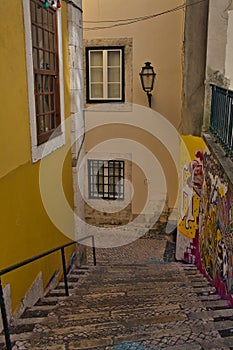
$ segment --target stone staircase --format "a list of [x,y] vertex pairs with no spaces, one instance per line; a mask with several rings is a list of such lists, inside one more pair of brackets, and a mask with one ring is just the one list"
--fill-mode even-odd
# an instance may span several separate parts
[[[215,290],[197,270],[195,266],[164,259],[166,249],[166,241],[145,239],[140,239],[126,246],[108,249],[97,249],[97,266],[86,265],[72,270],[68,277],[70,292],[70,297],[64,296],[64,286],[63,281],[52,291],[44,297],[33,307],[26,310],[20,319],[11,325],[11,337],[13,345],[13,350],[37,350],[41,349],[54,350],[69,350],[74,349],[93,350],[158,350],[162,349],[169,350],[226,350],[233,349],[233,310],[225,299],[221,301]],[[0,349],[4,349],[4,340],[2,335],[0,341]]]

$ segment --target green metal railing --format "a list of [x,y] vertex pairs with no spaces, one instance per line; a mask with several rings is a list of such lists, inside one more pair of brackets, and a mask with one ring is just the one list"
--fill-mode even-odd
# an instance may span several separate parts
[[226,153],[229,157],[233,158],[233,91],[228,90],[217,86],[212,84],[212,100],[211,107],[210,126],[210,130],[221,144],[224,149]]
[[12,346],[10,336],[9,326],[8,322],[6,309],[1,278],[2,276],[19,268],[29,264],[35,261],[52,254],[60,250],[61,254],[63,272],[65,295],[69,297],[69,292],[68,285],[66,265],[65,252],[65,248],[75,244],[77,244],[86,239],[91,238],[92,242],[93,262],[96,267],[96,254],[94,236],[87,236],[80,239],[57,247],[40,254],[28,259],[16,264],[10,266],[4,269],[0,270],[0,305],[3,324],[5,338],[6,350],[12,350]]

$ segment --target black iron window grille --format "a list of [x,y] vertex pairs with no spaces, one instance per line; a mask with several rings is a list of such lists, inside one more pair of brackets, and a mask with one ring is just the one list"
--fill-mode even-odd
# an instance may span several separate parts
[[88,184],[89,198],[94,199],[122,200],[124,199],[124,161],[114,160],[88,160]]
[[214,85],[212,85],[212,100],[211,109],[210,126],[210,130],[212,134],[214,134],[217,139],[221,144],[225,151],[227,155],[233,158],[233,91],[228,90]]

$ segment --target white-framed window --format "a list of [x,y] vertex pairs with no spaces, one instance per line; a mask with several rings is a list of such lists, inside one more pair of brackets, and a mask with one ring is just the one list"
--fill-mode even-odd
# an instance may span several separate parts
[[86,82],[87,90],[87,103],[95,102],[93,103],[102,102],[124,102],[125,97],[124,88],[124,47],[117,47],[86,47],[86,64],[87,72],[86,70],[87,84]]
[[64,100],[63,77],[62,42],[61,12],[50,5],[47,9],[43,0],[23,0],[25,34],[26,56],[26,60],[28,79],[28,90],[29,110],[32,154],[32,161],[35,162],[54,151],[65,143],[64,126]]

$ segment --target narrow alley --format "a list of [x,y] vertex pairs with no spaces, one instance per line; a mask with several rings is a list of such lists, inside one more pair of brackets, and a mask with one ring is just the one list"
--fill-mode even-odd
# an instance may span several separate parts
[[[97,249],[97,267],[92,265],[91,251],[88,255],[88,264],[79,268],[72,270],[69,276],[70,297],[64,297],[63,281],[58,287],[43,298],[33,307],[26,310],[20,319],[16,320],[11,329],[11,337],[13,345],[13,350],[22,350],[26,349],[35,350],[43,349],[66,350],[76,349],[121,350],[125,349],[152,350],[163,349],[170,350],[233,349],[232,325],[233,309],[229,307],[226,300],[220,300],[214,289],[198,271],[195,266],[174,261],[172,257],[172,249],[174,244],[163,238],[157,239],[140,239],[126,246],[109,249]],[[2,335],[1,340],[1,350],[4,348]]]
[[0,350],[233,350],[233,22],[233,0],[31,0],[0,0],[0,72],[1,80],[0,189],[1,252],[0,258]]

